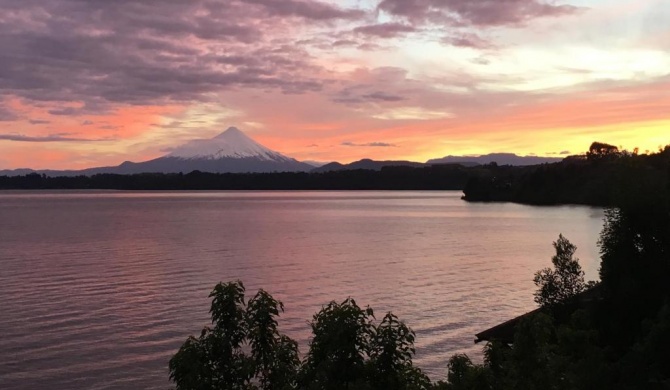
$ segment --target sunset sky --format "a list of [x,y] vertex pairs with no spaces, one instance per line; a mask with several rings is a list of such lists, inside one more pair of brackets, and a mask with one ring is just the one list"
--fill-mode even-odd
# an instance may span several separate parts
[[592,141],[602,141],[632,149],[653,150],[670,142],[670,5],[667,0],[243,0],[0,0],[0,168],[80,168],[154,159],[190,139],[211,137],[234,125],[264,145],[300,160],[349,162],[363,158],[424,160],[441,156],[506,152],[554,156],[583,152]]

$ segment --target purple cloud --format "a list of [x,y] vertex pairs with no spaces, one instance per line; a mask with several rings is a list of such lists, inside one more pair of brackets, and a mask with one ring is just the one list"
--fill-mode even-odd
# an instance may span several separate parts
[[59,134],[52,134],[45,136],[29,136],[18,134],[0,134],[0,140],[20,142],[33,142],[37,143],[54,142],[91,142],[106,141],[110,141],[113,139],[92,139],[73,137],[69,136],[69,133],[61,133]]
[[407,100],[416,93],[414,86],[407,78],[407,71],[401,68],[393,67],[383,67],[365,70],[361,69],[358,73],[356,81],[347,83],[348,85],[336,92],[332,98],[334,102],[350,105],[355,105],[369,103],[375,103],[375,105],[386,104],[392,105],[394,103]]
[[360,143],[346,142],[342,142],[341,144],[342,146],[361,147],[397,147],[397,145],[389,143],[381,142]]
[[13,121],[17,119],[18,119],[18,115],[13,111],[7,108],[0,106],[0,122],[5,121]]
[[540,0],[383,0],[378,4],[378,9],[393,15],[406,18],[415,22],[428,21],[461,25],[482,26],[520,25],[527,21],[537,18],[562,16],[577,13],[581,8],[569,5],[558,5]]
[[346,40],[338,40],[332,43],[334,44],[331,44],[335,47],[351,46],[355,46],[359,43],[353,40],[348,40],[344,39]]
[[389,102],[395,102],[405,100],[405,98],[401,96],[391,94],[379,91],[371,93],[362,96],[363,98],[371,100],[375,100]]
[[403,34],[417,31],[416,27],[408,24],[398,23],[383,23],[381,24],[377,24],[369,25],[358,27],[354,29],[354,33],[359,34],[381,38],[391,38],[396,37]]
[[265,7],[269,13],[275,16],[298,16],[306,19],[319,20],[348,19],[357,19],[363,17],[364,13],[360,10],[344,9],[325,3],[317,1],[281,0],[245,0],[249,3],[261,5]]
[[377,91],[370,93],[365,93],[361,94],[356,92],[356,86],[340,92],[338,96],[333,99],[336,103],[353,104],[363,103],[372,101],[379,102],[397,102],[405,100],[407,99],[402,96],[379,91]]
[[156,105],[207,100],[208,94],[239,88],[253,88],[261,90],[278,90],[289,95],[322,90],[323,86],[322,68],[313,64],[306,47],[290,43],[290,26],[300,23],[304,25],[334,23],[338,20],[356,20],[364,14],[360,10],[343,8],[314,0],[272,0],[108,1],[52,0],[48,2],[37,0],[3,0],[0,26],[0,94],[37,102],[84,102],[83,108],[51,108],[51,115],[77,115],[107,112],[117,104]]
[[81,109],[69,107],[65,107],[65,108],[49,110],[48,113],[52,115],[61,116],[74,116],[79,115],[83,112],[82,111]]
[[497,47],[491,42],[487,40],[480,37],[479,35],[470,33],[466,33],[453,36],[449,36],[442,39],[442,42],[446,44],[458,47],[462,47],[483,50],[493,49]]

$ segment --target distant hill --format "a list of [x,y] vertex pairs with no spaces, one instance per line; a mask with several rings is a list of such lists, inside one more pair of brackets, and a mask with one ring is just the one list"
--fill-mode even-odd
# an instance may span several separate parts
[[325,165],[331,163],[329,162],[318,161],[310,160],[303,160],[302,162],[309,165],[313,167],[321,167]]
[[393,166],[400,166],[417,168],[426,166],[426,164],[415,162],[399,160],[401,161],[377,161],[369,159],[365,159],[357,161],[348,164],[342,164],[337,162],[333,162],[316,168],[310,171],[316,173],[321,172],[325,172],[362,169],[378,171],[384,167]]
[[428,160],[427,163],[431,165],[438,164],[456,163],[471,166],[489,164],[494,162],[500,165],[525,166],[559,162],[563,160],[563,158],[557,158],[530,156],[520,156],[510,153],[494,153],[480,156],[448,156],[441,158]]
[[333,162],[311,170],[311,172],[325,172],[349,170],[362,169],[379,171],[384,167],[395,166],[414,167],[414,168],[434,165],[455,164],[467,167],[471,167],[488,164],[494,162],[500,165],[525,166],[559,162],[563,160],[562,158],[551,158],[531,156],[518,156],[514,154],[502,153],[496,153],[480,156],[448,156],[437,159],[432,159],[424,163],[401,160],[379,161],[368,159],[364,159],[347,164],[343,164],[338,162]]
[[0,170],[0,176],[15,176],[31,174],[36,172],[35,170],[24,168],[18,168],[20,169],[8,170]]

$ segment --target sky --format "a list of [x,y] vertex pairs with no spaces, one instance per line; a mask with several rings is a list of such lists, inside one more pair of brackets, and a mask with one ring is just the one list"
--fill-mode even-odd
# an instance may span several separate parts
[[424,160],[449,155],[472,155],[498,152],[555,156],[583,153],[594,140],[627,148],[654,151],[670,142],[670,5],[667,0],[114,0],[0,0],[0,168],[76,169],[152,159],[189,140],[213,137],[233,125],[268,147],[300,160],[351,162],[363,158]]

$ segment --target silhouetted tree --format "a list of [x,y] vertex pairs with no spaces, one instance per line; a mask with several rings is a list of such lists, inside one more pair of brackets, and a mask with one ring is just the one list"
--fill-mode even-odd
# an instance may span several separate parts
[[559,239],[553,243],[556,253],[551,259],[555,269],[546,268],[536,273],[534,278],[534,282],[538,289],[535,293],[535,302],[542,306],[554,306],[567,301],[584,290],[587,285],[584,279],[584,273],[579,263],[578,259],[574,257],[577,247],[560,234]]
[[379,325],[373,329],[369,351],[370,361],[369,365],[370,371],[370,380],[373,389],[385,390],[420,389],[424,388],[430,383],[427,377],[412,366],[412,358],[415,353],[414,345],[415,333],[395,316],[388,312]]
[[284,308],[282,302],[276,300],[270,294],[263,290],[259,290],[257,294],[248,302],[246,314],[248,344],[251,348],[251,355],[254,365],[254,373],[259,380],[261,389],[265,390],[286,389],[292,388],[295,384],[298,368],[300,363],[297,343],[289,338],[279,333],[277,318]]
[[370,343],[374,330],[372,321],[374,317],[372,308],[361,309],[353,299],[349,298],[341,303],[332,302],[325,306],[321,311],[314,315],[311,325],[313,336],[308,354],[304,363],[302,375],[302,385],[307,388],[322,389],[344,389],[363,379],[364,363],[370,351]]
[[616,157],[620,154],[618,147],[609,144],[598,142],[593,142],[589,148],[589,150],[587,153],[587,159],[592,161],[596,161]]
[[[178,390],[251,389],[258,383],[263,390],[281,390],[294,388],[299,363],[297,343],[278,332],[276,319],[284,306],[261,289],[245,309],[244,295],[245,291],[244,285],[239,281],[218,284],[209,296],[212,298],[211,313],[213,328],[206,327],[198,338],[191,336],[169,362],[170,378],[176,385]],[[246,342],[251,348],[251,356],[247,355],[243,349]]]

